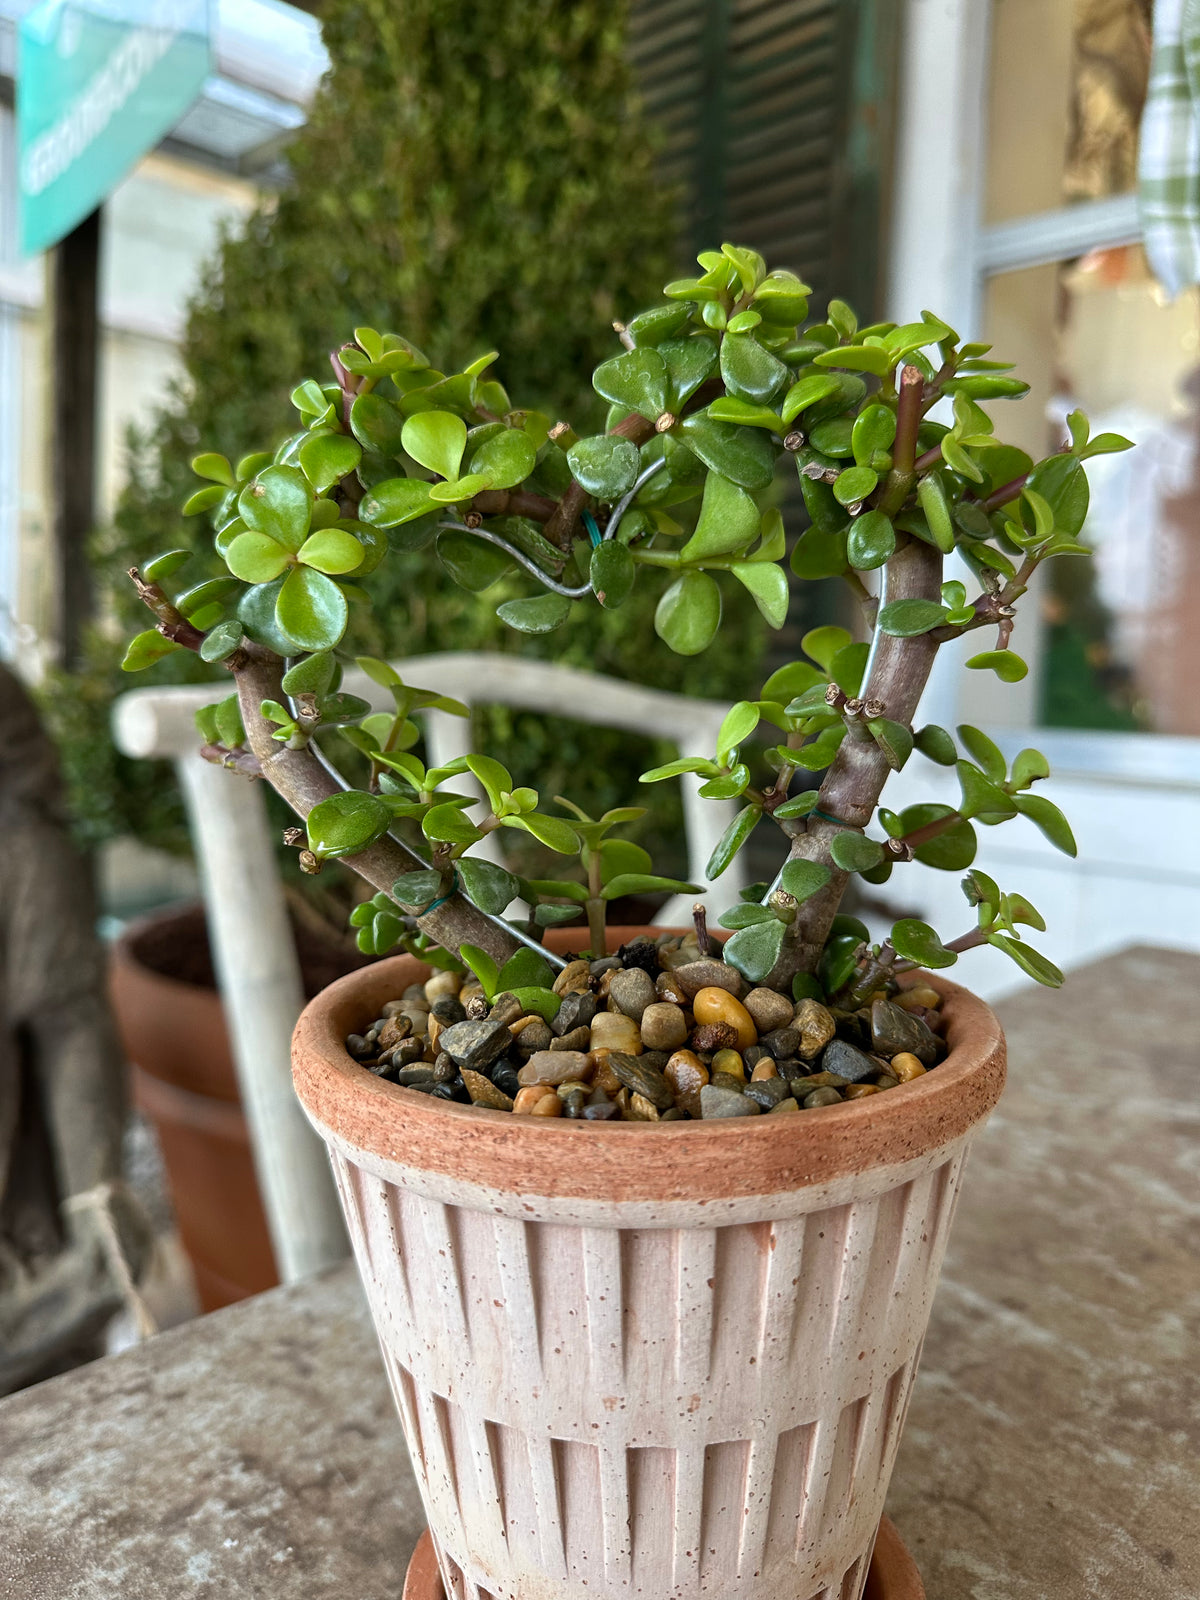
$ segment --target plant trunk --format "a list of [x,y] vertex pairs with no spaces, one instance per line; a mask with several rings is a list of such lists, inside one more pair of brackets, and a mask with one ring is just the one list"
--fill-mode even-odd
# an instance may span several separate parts
[[[871,821],[891,768],[875,740],[849,735],[843,742],[821,786],[817,805],[826,817],[810,816],[806,831],[794,838],[788,858],[813,860],[831,868],[829,884],[802,904],[795,920],[786,931],[780,957],[766,982],[786,992],[797,972],[814,972],[845,890],[849,875],[834,866],[830,852],[831,841],[846,828],[863,829]],[[870,677],[862,691],[863,699],[880,701],[888,719],[910,727],[939,647],[928,633],[905,639],[879,633]],[[886,602],[914,597],[939,602],[943,560],[939,551],[913,536],[891,559],[886,570]]]
[[[264,700],[287,701],[282,686],[282,663],[279,657],[257,645],[246,644],[232,662],[247,741],[265,778],[302,821],[318,803],[339,792],[341,786],[311,748],[291,749],[273,738],[273,727],[258,710]],[[419,930],[455,953],[464,941],[476,945],[501,964],[518,949],[518,941],[458,893],[417,920]],[[348,865],[376,889],[390,895],[394,881],[402,874],[425,865],[400,842],[387,835],[367,849],[344,859]]]

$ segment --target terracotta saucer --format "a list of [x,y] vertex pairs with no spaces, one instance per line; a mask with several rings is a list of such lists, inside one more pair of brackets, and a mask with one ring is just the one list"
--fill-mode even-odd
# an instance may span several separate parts
[[[917,1568],[893,1523],[885,1515],[881,1520],[874,1552],[862,1600],[925,1600],[925,1589]],[[430,1533],[426,1530],[419,1540],[408,1567],[402,1600],[444,1600],[444,1590],[438,1570]]]

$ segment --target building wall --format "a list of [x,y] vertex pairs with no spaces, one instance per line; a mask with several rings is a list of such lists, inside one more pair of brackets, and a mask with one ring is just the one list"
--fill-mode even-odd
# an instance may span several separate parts
[[[97,505],[100,518],[110,514],[124,479],[127,429],[148,423],[180,374],[176,348],[203,262],[210,256],[223,226],[236,226],[256,202],[259,193],[249,182],[155,153],[144,160],[106,202],[103,221],[100,300],[102,329],[99,369]],[[36,679],[44,665],[43,637],[49,615],[51,575],[46,514],[47,374],[44,259],[21,261],[16,251],[13,128],[11,111],[0,112],[0,453],[0,652],[13,656],[24,673]]]

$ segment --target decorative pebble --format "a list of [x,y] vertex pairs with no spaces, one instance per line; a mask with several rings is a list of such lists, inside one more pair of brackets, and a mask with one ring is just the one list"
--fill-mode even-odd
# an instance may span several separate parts
[[492,1109],[511,1112],[514,1108],[514,1100],[482,1074],[467,1068],[462,1071],[462,1079],[472,1103]]
[[801,1041],[798,1053],[803,1061],[813,1061],[834,1036],[836,1029],[835,1019],[827,1008],[811,998],[804,998],[796,1005],[794,1024],[800,1033]]
[[579,1051],[586,1053],[590,1049],[591,1033],[589,1027],[584,1024],[557,1038],[552,1039],[549,1046],[550,1051]]
[[898,1086],[900,1080],[888,1072],[877,1077],[875,1081],[877,1087],[882,1090],[893,1088]]
[[742,1092],[745,1085],[745,1077],[723,1072],[716,1071],[711,1073],[710,1082],[721,1087]]
[[465,1008],[455,995],[444,995],[435,999],[432,1005],[432,1013],[442,1025],[449,1026],[466,1018]]
[[442,1031],[438,1042],[453,1058],[459,1067],[479,1070],[503,1054],[512,1042],[512,1034],[506,1025],[492,1022],[488,1017],[460,1022]]
[[821,1067],[824,1072],[833,1073],[848,1082],[861,1082],[874,1077],[879,1069],[869,1056],[845,1040],[835,1038],[826,1047],[821,1056]]
[[554,1034],[560,1036],[572,1032],[578,1028],[590,1026],[598,1008],[598,996],[586,991],[573,991],[565,996],[553,1021],[550,1025]]
[[552,1098],[556,1106],[560,1104],[556,1093],[552,1090],[547,1091],[544,1085],[530,1085],[520,1089],[513,1102],[513,1112],[519,1115],[532,1114],[535,1107],[545,1098]]
[[770,1114],[787,1113],[799,1111],[800,1107],[798,1101],[793,1097],[788,1097],[771,1108]]
[[895,998],[895,1003],[906,1011],[920,1009],[937,1010],[941,1006],[942,998],[937,991],[927,985],[916,985],[901,991]]
[[588,1059],[593,1068],[592,1075],[593,1084],[609,1096],[615,1096],[623,1086],[609,1064],[611,1052],[607,1051],[591,1053]]
[[598,977],[604,973],[621,969],[622,964],[619,957],[614,955],[600,958],[589,963],[589,971],[593,977]]
[[723,962],[706,958],[675,967],[671,975],[686,997],[693,998],[702,990],[708,988],[722,989],[737,997],[744,993],[746,986],[740,974]]
[[616,1119],[619,1115],[619,1107],[611,1101],[606,1100],[598,1103],[590,1103],[585,1106],[582,1113],[583,1119],[591,1121],[606,1121]]
[[844,1100],[851,1101],[881,1092],[879,1084],[860,1083],[847,1086],[843,1092]]
[[535,1053],[518,1072],[518,1081],[522,1087],[538,1085],[555,1086],[569,1081],[580,1080],[588,1076],[588,1058],[583,1052],[566,1050],[558,1051],[551,1050]]
[[671,1056],[664,1069],[664,1075],[674,1091],[676,1102],[694,1117],[701,1115],[700,1091],[709,1081],[709,1071],[693,1052],[680,1049]]
[[769,1058],[755,1064],[752,1073],[752,1081],[765,1081],[783,1077],[775,1061]]
[[660,1112],[658,1107],[648,1098],[636,1092],[631,1092],[628,1116],[630,1120],[650,1122],[656,1122],[660,1120]]
[[655,983],[656,992],[660,999],[682,1006],[689,1003],[690,997],[678,981],[675,973],[665,972],[660,974]]
[[803,1099],[803,1109],[813,1109],[842,1102],[841,1092],[834,1088],[827,1086],[815,1089]]
[[589,991],[591,978],[589,963],[578,959],[568,963],[556,977],[552,986],[554,993],[562,997],[572,992]]
[[890,1064],[890,1072],[901,1082],[908,1082],[926,1073],[926,1067],[916,1056],[905,1052],[894,1055]]
[[490,1071],[491,1080],[495,1087],[513,1100],[521,1087],[517,1069],[508,1060],[492,1064]]
[[516,995],[507,990],[496,997],[489,1012],[490,1020],[507,1026],[518,1019],[523,1013],[523,1008]]
[[789,1089],[787,1084],[778,1078],[753,1081],[742,1092],[761,1106],[764,1111],[770,1111],[785,1098],[789,1098]]
[[686,1044],[689,1031],[687,1020],[681,1007],[673,1002],[655,1001],[645,1007],[640,1019],[640,1031],[644,1047],[648,1049],[664,1050],[670,1052]]
[[460,972],[452,971],[439,971],[428,979],[420,991],[431,1005],[437,999],[444,996],[457,996],[463,984],[464,975]]
[[593,1050],[608,1049],[630,1054],[640,1054],[644,1048],[638,1025],[630,1018],[619,1012],[599,1012],[595,1017],[591,1025],[590,1043]]
[[568,1118],[578,1119],[583,1116],[586,1106],[586,1096],[583,1091],[578,1089],[564,1096],[560,1093],[563,1103],[563,1115]]
[[553,1037],[550,1026],[539,1016],[521,1028],[519,1033],[513,1030],[516,1036],[518,1052],[527,1056],[540,1050],[550,1049]]
[[700,1024],[694,1028],[691,1038],[692,1047],[699,1052],[717,1052],[727,1049],[733,1049],[739,1042],[737,1029],[725,1022],[712,1022]]
[[777,1061],[795,1057],[800,1049],[801,1041],[800,1031],[793,1025],[762,1035],[759,1041],[760,1046],[769,1052],[770,1056]]
[[793,1004],[786,996],[767,988],[760,987],[752,989],[744,998],[742,1002],[752,1019],[761,1036],[792,1024],[794,1009]]
[[647,1065],[633,1056],[614,1051],[608,1055],[608,1065],[623,1087],[628,1088],[634,1097],[641,1096],[659,1109],[666,1109],[675,1103],[675,1094],[665,1074]]
[[762,1108],[758,1102],[737,1090],[709,1083],[700,1090],[701,1114],[704,1120],[761,1114]]
[[403,1087],[413,1087],[422,1083],[431,1083],[435,1081],[433,1070],[429,1065],[411,1065],[401,1070],[397,1075],[396,1082]]
[[921,1020],[887,999],[876,999],[870,1009],[872,1049],[888,1059],[898,1053],[914,1053],[923,1064],[932,1065],[937,1058],[938,1040]]
[[745,1069],[743,1059],[737,1051],[731,1048],[722,1048],[715,1053],[710,1064],[710,1070],[712,1074],[720,1073],[730,1076],[741,1083],[745,1083]]
[[646,1009],[656,1000],[657,994],[654,981],[648,972],[640,968],[633,968],[614,973],[609,988],[610,1000],[621,1013],[639,1023]]
[[555,1092],[542,1097],[532,1108],[532,1115],[536,1117],[560,1117],[563,1113],[563,1103]]
[[757,1030],[749,1013],[737,998],[724,987],[708,986],[697,991],[693,997],[693,1011],[697,1024],[724,1023],[736,1028],[738,1049],[744,1050],[757,1042]]

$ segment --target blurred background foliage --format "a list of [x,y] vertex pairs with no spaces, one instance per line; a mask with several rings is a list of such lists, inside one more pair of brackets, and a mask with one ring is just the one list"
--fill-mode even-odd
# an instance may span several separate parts
[[[196,483],[187,463],[200,447],[235,457],[281,439],[293,417],[287,396],[300,377],[329,378],[328,354],[361,324],[405,333],[448,372],[493,347],[502,353],[493,370],[517,404],[537,406],[581,429],[603,425],[588,379],[593,366],[618,350],[610,323],[655,302],[676,261],[675,197],[655,184],[654,138],[634,99],[626,51],[627,7],[611,0],[509,0],[499,9],[464,0],[329,0],[320,10],[332,66],[305,127],[287,152],[292,179],[280,194],[266,194],[244,229],[223,239],[191,306],[181,351],[182,374],[152,428],[130,439],[129,477],[112,522],[95,536],[93,562],[99,614],[83,672],[50,680],[43,701],[60,744],[82,841],[91,848],[123,833],[174,851],[188,848],[182,805],[169,765],[130,761],[113,750],[107,728],[112,697],[136,683],[118,671],[124,636],[145,622],[124,572],[164,548],[190,544],[199,555],[183,576],[197,582],[212,541],[206,518],[182,519],[178,508]],[[511,649],[694,695],[734,698],[754,679],[764,651],[763,625],[745,592],[727,593],[722,645],[697,659],[676,657],[654,636],[652,618],[661,584],[647,583],[616,613],[592,606],[545,640],[515,635],[494,617],[497,603],[523,590],[507,579],[478,598],[455,587],[428,555],[393,555],[371,581],[380,603],[347,644],[392,659],[449,649]],[[547,796],[565,792],[591,812],[634,798],[637,774],[663,754],[648,741],[499,708],[477,714],[474,740]],[[684,869],[677,795],[668,784],[638,796],[654,806],[641,835],[665,872]],[[155,671],[156,682],[222,675],[180,652]]]

